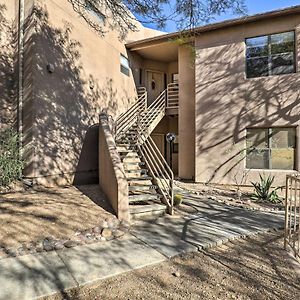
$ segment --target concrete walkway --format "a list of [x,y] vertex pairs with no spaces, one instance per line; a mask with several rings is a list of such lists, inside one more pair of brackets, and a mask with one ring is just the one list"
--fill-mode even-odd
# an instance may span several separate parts
[[135,269],[161,262],[175,255],[212,246],[228,240],[253,234],[273,228],[283,228],[283,215],[250,211],[216,204],[211,201],[200,201],[196,199],[190,199],[189,204],[195,210],[195,214],[184,217],[167,217],[159,219],[155,222],[139,222],[130,235],[118,240],[77,247],[70,249],[35,255],[28,255],[17,258],[11,258],[0,260],[0,300],[31,299],[51,294],[61,290],[79,286]]

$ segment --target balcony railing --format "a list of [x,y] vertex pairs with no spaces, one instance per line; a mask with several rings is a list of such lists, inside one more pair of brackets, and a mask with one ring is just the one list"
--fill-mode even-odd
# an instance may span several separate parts
[[169,109],[178,108],[179,104],[179,87],[178,83],[169,83],[167,87],[167,103],[166,108]]

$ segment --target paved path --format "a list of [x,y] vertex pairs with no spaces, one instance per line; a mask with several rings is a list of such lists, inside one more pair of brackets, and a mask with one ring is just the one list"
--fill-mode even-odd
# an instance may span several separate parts
[[195,199],[189,198],[189,207],[193,209],[196,213],[183,217],[167,217],[158,219],[156,222],[140,222],[134,229],[132,234],[169,258],[182,252],[195,251],[217,245],[227,241],[274,229],[279,229],[284,227],[284,217],[283,213],[266,213],[259,211],[251,211],[236,207],[224,205],[211,201],[199,201],[196,197]]
[[0,260],[0,300],[29,299],[51,294],[61,290],[82,285],[128,271],[164,261],[168,258],[183,252],[192,251],[218,244],[228,240],[270,229],[271,228],[283,228],[283,215],[250,211],[216,204],[211,201],[200,201],[196,199],[189,199],[189,205],[195,210],[195,214],[184,217],[169,217],[161,218],[154,222],[139,222],[130,235],[121,239],[108,242],[76,247],[72,249],[63,250],[35,255],[28,255],[17,258],[12,258]]

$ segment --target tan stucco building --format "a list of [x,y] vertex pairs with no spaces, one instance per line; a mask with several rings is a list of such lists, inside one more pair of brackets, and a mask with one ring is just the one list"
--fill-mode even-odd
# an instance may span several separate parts
[[[179,84],[178,102],[170,108],[167,104],[166,115],[151,133],[161,152],[172,165],[173,171],[178,178],[208,183],[229,184],[249,184],[251,180],[256,180],[259,173],[273,173],[278,184],[283,184],[285,175],[300,170],[299,135],[300,109],[299,80],[300,7],[292,8],[200,27],[189,33],[175,33],[167,34],[146,28],[137,22],[138,31],[128,33],[125,39],[120,40],[119,31],[111,29],[102,36],[81,17],[67,0],[16,0],[8,1],[0,0],[1,22],[12,26],[15,44],[7,43],[8,37],[2,37],[0,42],[7,54],[5,69],[0,78],[1,112],[1,127],[10,119],[16,119],[22,134],[24,153],[27,163],[25,176],[40,184],[76,184],[97,182],[101,163],[98,159],[98,131],[99,113],[104,111],[116,118],[130,107],[137,99],[137,88],[144,87],[148,90],[148,106],[171,84]],[[165,135],[169,132],[175,132],[176,139],[172,149],[165,141]],[[103,20],[92,12],[88,17],[105,25],[105,14]],[[24,37],[18,34],[17,25],[24,23]],[[24,12],[20,15],[19,3],[24,2]]]

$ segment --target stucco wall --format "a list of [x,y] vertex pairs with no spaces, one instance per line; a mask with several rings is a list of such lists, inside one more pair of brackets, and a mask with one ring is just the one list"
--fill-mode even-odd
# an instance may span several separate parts
[[[235,183],[234,178],[237,174],[239,179],[245,170],[245,159],[238,154],[240,150],[245,149],[245,142],[246,128],[250,126],[298,126],[300,122],[299,68],[300,16],[290,16],[210,32],[201,34],[196,41],[196,181],[203,182],[226,183]],[[245,73],[245,38],[261,35],[282,32],[296,29],[297,44],[298,48],[297,59],[298,69],[296,74],[247,79]],[[281,171],[273,171],[276,177],[277,183],[284,184],[284,177],[287,172]],[[251,180],[257,180],[259,171],[249,171],[247,183]],[[297,138],[298,150],[297,156],[298,158],[297,167],[299,171],[299,133]]]
[[182,179],[195,179],[195,105],[195,72],[194,55],[192,50],[193,45],[183,45],[179,47],[178,57],[179,81],[180,86],[179,93],[179,116],[178,120],[179,142],[179,152],[178,156],[179,162],[179,177]]
[[8,1],[4,0],[0,0],[0,101],[0,129],[15,124],[16,118],[16,65],[17,47],[16,43],[17,31],[17,1],[13,0]]
[[[28,162],[31,166],[26,175],[34,178],[38,183],[47,184],[55,184],[96,182],[98,178],[98,116],[101,111],[107,112],[115,117],[125,110],[135,100],[135,86],[132,74],[127,76],[120,72],[120,53],[126,55],[125,42],[119,40],[118,32],[109,31],[102,37],[82,19],[78,15],[67,0],[41,0],[36,2],[36,7],[34,16],[35,26],[31,39],[34,43],[34,54],[28,52],[27,59],[32,58],[29,68],[32,72],[32,92],[26,91],[31,94],[32,106],[27,108],[25,113],[33,119],[33,124],[28,122],[32,134],[31,149]],[[151,30],[144,30],[139,24],[140,32],[130,33],[127,38],[131,40],[147,37],[151,34]],[[53,72],[49,74],[47,67],[50,63],[53,67]],[[153,30],[152,35],[160,33]]]

